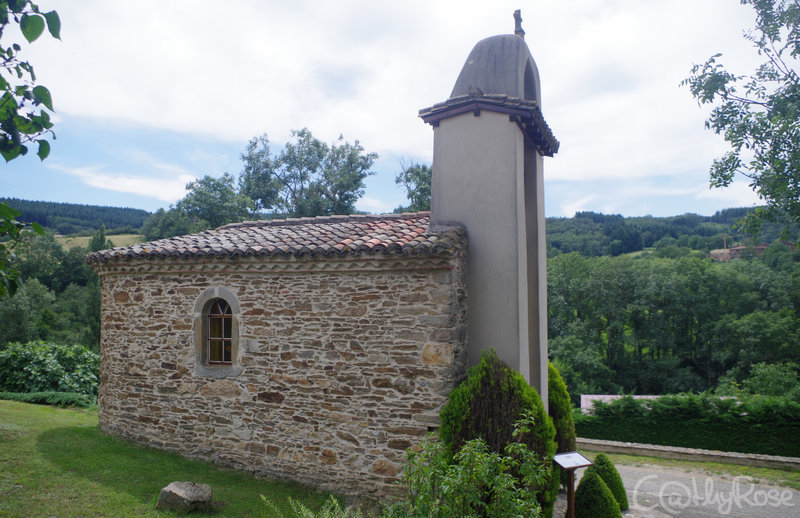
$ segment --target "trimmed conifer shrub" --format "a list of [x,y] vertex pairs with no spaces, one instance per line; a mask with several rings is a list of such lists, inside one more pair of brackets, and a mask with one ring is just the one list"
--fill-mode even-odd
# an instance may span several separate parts
[[549,398],[548,405],[549,414],[555,427],[557,448],[557,453],[567,452],[576,450],[576,437],[575,426],[572,414],[572,407],[569,394],[566,385],[556,367],[550,362],[548,362],[548,394]]
[[[569,394],[566,385],[557,369],[552,363],[548,361],[548,411],[554,425],[556,434],[555,438],[557,445],[557,453],[576,451],[576,436],[574,420],[572,414],[572,407]],[[560,470],[561,485],[566,486],[568,477],[566,471]]]
[[[522,375],[510,368],[490,349],[482,353],[480,362],[468,370],[466,379],[451,392],[447,403],[440,413],[441,425],[439,432],[440,439],[449,454],[454,456],[468,440],[482,438],[491,450],[502,455],[506,445],[512,442],[521,442],[551,466],[551,476],[543,486],[535,488],[545,517],[551,517],[560,481],[557,466],[551,461],[556,449],[554,425],[545,411],[540,396],[525,380]],[[535,421],[529,432],[513,437],[514,424],[523,417],[523,412],[531,413]]]
[[597,473],[593,466],[587,468],[575,492],[575,518],[621,518],[621,512],[618,504],[610,490],[603,480]]
[[599,453],[595,458],[593,468],[606,484],[617,502],[622,511],[627,510],[629,506],[624,486],[620,475],[611,460],[603,453]]

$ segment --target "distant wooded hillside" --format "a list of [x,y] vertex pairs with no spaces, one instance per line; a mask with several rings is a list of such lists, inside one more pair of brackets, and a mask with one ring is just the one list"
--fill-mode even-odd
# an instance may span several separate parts
[[141,209],[126,208],[24,200],[13,198],[0,198],[0,202],[5,202],[10,206],[22,212],[21,220],[28,223],[37,222],[48,229],[56,233],[66,235],[70,234],[91,233],[104,224],[109,234],[138,231],[150,213]]
[[[728,247],[738,244],[751,245],[754,239],[750,236],[737,233],[733,226],[751,209],[743,208],[733,208],[719,211],[711,217],[691,214],[669,217],[654,217],[650,216],[626,218],[620,215],[608,215],[592,212],[578,212],[573,218],[548,218],[546,224],[549,258],[562,253],[577,252],[586,257],[594,257],[606,255],[616,256],[652,248],[659,250],[662,255],[675,257],[683,255],[692,250],[707,252],[713,249]],[[755,241],[762,243],[771,243],[783,237],[797,240],[797,227],[790,229],[790,236],[782,236],[783,225],[765,223]]]
[[[734,226],[751,208],[733,208],[719,211],[711,217],[690,214],[668,217],[627,217],[591,212],[579,212],[569,218],[546,218],[548,258],[564,253],[577,252],[586,257],[613,256],[654,248],[661,256],[674,257],[686,255],[692,250],[706,253],[710,250],[742,244],[754,244],[752,237],[736,233]],[[0,198],[0,202],[5,202],[22,212],[21,221],[39,223],[54,233],[65,235],[77,234],[90,235],[103,224],[108,234],[139,233],[150,215],[152,219],[159,215],[138,209],[24,200],[13,198]],[[766,224],[757,238],[758,242],[771,243],[781,238],[782,225]],[[798,234],[796,227],[788,238],[797,240]],[[167,236],[155,234],[147,235],[148,239],[156,239]],[[198,228],[184,230],[184,232],[203,230]],[[253,220],[260,216],[253,214]]]

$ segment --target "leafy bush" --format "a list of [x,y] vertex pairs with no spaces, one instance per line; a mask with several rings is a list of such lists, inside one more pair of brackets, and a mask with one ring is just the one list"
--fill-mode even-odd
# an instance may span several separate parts
[[63,345],[37,341],[25,343],[12,343],[0,352],[0,390],[10,392],[74,392],[93,396],[97,395],[99,356],[82,345]]
[[575,492],[575,518],[621,518],[621,512],[618,504],[608,487],[595,470],[590,467],[585,472]]
[[600,477],[605,483],[611,492],[618,504],[621,511],[627,510],[629,506],[624,486],[620,475],[611,461],[605,453],[600,453],[595,457],[593,466],[590,468],[597,472]]
[[793,362],[773,363],[762,363],[753,364],[745,375],[745,369],[738,367],[732,369],[719,379],[714,393],[719,396],[728,396],[743,399],[753,396],[771,396],[782,397],[800,403],[800,377],[798,373],[799,365]]
[[[384,516],[388,518],[445,518],[466,516],[499,518],[524,516],[535,517],[542,515],[536,494],[528,488],[542,486],[551,474],[549,467],[536,453],[520,442],[509,442],[505,447],[503,454],[496,453],[480,438],[466,441],[452,459],[443,443],[428,436],[417,453],[409,449],[409,461],[404,472],[405,494],[406,499],[387,508]],[[537,425],[529,412],[522,420],[514,425],[512,435],[515,441],[530,433],[530,427]]]
[[717,450],[790,456],[800,456],[800,404],[785,398],[758,396],[740,400],[713,396],[709,394],[682,394],[647,400],[635,400],[630,397],[624,397],[606,404],[601,402],[595,404],[593,415],[575,415],[576,432],[581,437]]
[[[481,438],[492,452],[502,454],[509,443],[521,442],[547,462],[551,470],[551,476],[535,488],[545,516],[551,516],[560,480],[556,465],[551,461],[556,449],[554,425],[546,413],[540,397],[518,372],[514,371],[499,359],[493,350],[487,350],[482,354],[480,363],[470,368],[466,379],[451,392],[447,403],[441,412],[440,438],[447,452],[453,456],[469,440]],[[533,424],[529,431],[513,439],[514,425],[525,413],[533,415]]]
[[73,407],[86,408],[96,404],[96,400],[91,396],[85,394],[68,392],[36,392],[28,393],[0,392],[0,399],[36,404],[40,404],[63,407]]
[[798,377],[798,364],[791,362],[777,364],[757,363],[751,367],[750,374],[742,383],[742,390],[746,393],[755,395],[776,396],[786,396],[797,401],[800,394],[800,380]]

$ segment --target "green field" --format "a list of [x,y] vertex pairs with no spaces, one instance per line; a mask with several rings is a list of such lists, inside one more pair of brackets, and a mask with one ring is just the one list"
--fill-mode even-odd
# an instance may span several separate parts
[[[86,248],[92,236],[62,236],[55,239],[61,245],[64,250],[68,250],[74,247],[79,247]],[[144,242],[145,240],[144,236],[139,234],[119,234],[105,236],[116,246],[126,246],[137,243]]]
[[155,510],[160,489],[173,481],[190,481],[211,484],[216,504],[213,516],[271,516],[260,495],[271,500],[290,516],[287,498],[291,497],[313,508],[318,507],[328,495],[297,484],[269,481],[202,462],[189,460],[174,454],[139,446],[107,436],[99,431],[96,410],[65,409],[0,400],[0,517],[56,516],[61,517],[75,517],[174,516],[174,513]]

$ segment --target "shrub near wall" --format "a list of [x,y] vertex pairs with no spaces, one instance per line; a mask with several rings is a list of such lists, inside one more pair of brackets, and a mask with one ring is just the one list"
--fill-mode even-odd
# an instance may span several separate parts
[[772,397],[754,397],[741,401],[706,395],[683,394],[650,400],[635,400],[628,396],[608,404],[596,403],[593,415],[575,415],[576,430],[579,437],[716,450],[789,456],[800,456],[800,404],[782,398]]
[[[556,449],[555,430],[551,419],[546,413],[540,396],[524,379],[521,374],[511,369],[498,358],[494,350],[489,349],[482,353],[480,362],[468,370],[466,379],[451,392],[447,403],[441,411],[440,439],[449,453],[454,456],[468,440],[482,438],[493,452],[502,453],[508,444],[515,442],[523,443],[538,455],[550,467],[550,477],[535,488],[545,517],[551,517],[559,485],[558,467],[551,461]],[[527,412],[533,416],[534,424],[527,433],[513,437],[514,425]]]
[[[562,453],[576,450],[576,436],[570,397],[566,385],[557,369],[552,362],[548,362],[548,394],[549,398],[548,411],[555,427],[557,448],[556,453]],[[568,476],[566,470],[559,470],[561,483],[565,488],[568,483]]]
[[0,391],[25,393],[32,392],[61,392],[78,393],[96,397],[98,382],[99,356],[82,345],[65,345],[39,341],[24,343],[12,343],[0,351]]

